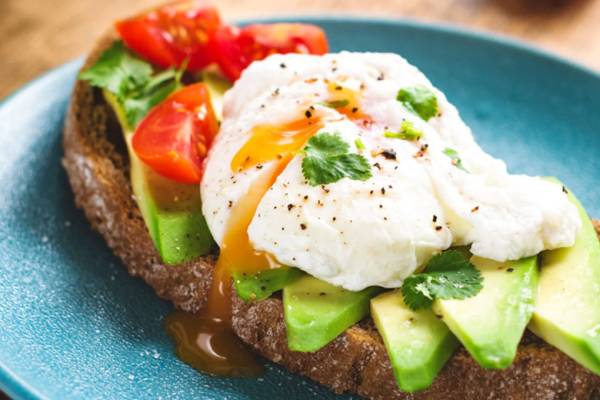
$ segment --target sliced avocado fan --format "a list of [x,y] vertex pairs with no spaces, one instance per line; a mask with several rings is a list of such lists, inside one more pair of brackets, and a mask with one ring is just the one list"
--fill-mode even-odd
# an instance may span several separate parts
[[435,300],[433,307],[434,311],[441,316],[448,327],[460,341],[475,360],[484,368],[501,369],[511,365],[516,355],[518,345],[533,312],[538,278],[537,257],[529,257],[521,260],[501,263],[473,256],[470,261],[480,272],[483,278],[483,288],[478,294],[470,298],[459,300]]
[[313,352],[322,348],[351,326],[358,322],[368,314],[370,298],[382,290],[378,288],[368,288],[358,292],[349,291],[335,286],[308,275],[304,275],[283,288],[284,313],[287,331],[288,346],[292,351]]
[[[569,192],[569,199],[578,208],[582,226],[575,243],[572,247],[543,252],[541,256],[541,268],[536,306],[529,329],[548,343],[554,346],[594,373],[600,375],[600,243],[590,219],[577,199]],[[561,184],[557,179],[551,179],[554,183]]]
[[199,189],[198,185],[191,185],[179,183],[163,177],[153,171],[138,158],[131,146],[131,140],[132,132],[127,129],[127,125],[122,108],[110,92],[103,90],[104,97],[114,110],[121,125],[127,144],[130,162],[130,173],[132,188],[139,208],[154,244],[163,262],[172,265],[176,265],[208,253],[214,247],[214,242],[202,213]]
[[458,342],[444,323],[434,313],[431,309],[412,310],[405,304],[401,291],[397,290],[379,295],[371,300],[371,313],[374,321],[383,339],[392,367],[394,375],[401,390],[408,392],[412,392],[428,388],[433,382],[441,369],[454,352],[458,346]]
[[279,268],[266,270],[255,274],[234,273],[233,278],[234,286],[239,297],[245,301],[258,301],[263,300],[269,297],[274,293],[282,289],[288,284],[304,274],[298,269],[285,266]]

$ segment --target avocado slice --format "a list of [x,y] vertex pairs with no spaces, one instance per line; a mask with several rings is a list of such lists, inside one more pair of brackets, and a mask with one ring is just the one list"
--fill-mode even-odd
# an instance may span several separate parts
[[369,311],[369,299],[381,290],[374,287],[365,289],[359,292],[354,292],[337,287],[308,275],[304,275],[284,287],[283,294],[284,313],[287,331],[288,346],[292,351],[311,352],[319,350],[333,340],[340,334],[367,315]]
[[249,275],[244,273],[233,273],[234,286],[239,297],[246,301],[259,301],[270,297],[273,293],[282,289],[288,284],[303,275],[299,269],[284,266],[278,268],[262,271],[258,273]]
[[470,262],[481,272],[483,279],[483,288],[475,297],[459,300],[435,300],[433,307],[435,313],[442,316],[445,323],[472,356],[483,368],[502,369],[511,365],[516,355],[517,348],[526,327],[529,322],[534,309],[535,293],[538,280],[537,257],[534,256],[515,261],[501,263],[473,256]]
[[207,253],[213,248],[214,242],[202,213],[199,189],[198,185],[191,185],[179,183],[163,177],[156,173],[145,165],[136,155],[131,146],[131,139],[132,133],[128,126],[122,109],[114,96],[109,91],[103,90],[104,96],[115,112],[122,127],[127,145],[130,161],[130,176],[133,192],[142,215],[155,246],[160,255],[163,262],[172,265],[179,264]]
[[444,323],[434,313],[431,309],[412,310],[405,304],[400,289],[379,295],[371,300],[371,313],[378,330],[382,337],[390,359],[394,375],[401,390],[408,392],[412,392],[425,389],[431,385],[441,369],[454,352],[458,346],[458,342]]
[[594,373],[600,375],[600,244],[590,219],[577,199],[569,193],[569,200],[577,206],[582,223],[581,229],[573,246],[544,252],[541,256],[541,268],[536,306],[529,329],[548,343],[556,347]]

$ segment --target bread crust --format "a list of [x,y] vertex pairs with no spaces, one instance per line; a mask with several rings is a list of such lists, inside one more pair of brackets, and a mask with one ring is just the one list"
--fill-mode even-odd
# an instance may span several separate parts
[[[260,302],[245,303],[235,296],[233,303],[233,329],[242,339],[264,357],[325,385],[339,393],[350,392],[372,399],[438,399],[442,400],[517,399],[583,399],[600,400],[600,378],[587,371],[562,353],[529,333],[522,339],[514,365],[505,370],[483,370],[461,347],[448,362],[431,388],[426,391],[411,395],[398,391],[383,343],[371,319],[367,318],[349,329],[320,351],[313,353],[292,352],[287,348],[282,302],[277,296]],[[89,86],[86,82],[78,81],[75,86],[68,111],[63,136],[64,154],[63,163],[75,196],[75,204],[82,209],[93,228],[101,234],[115,254],[120,258],[130,274],[143,279],[163,298],[173,302],[177,308],[196,313],[205,304],[216,256],[210,255],[178,266],[167,266],[162,264],[144,224],[129,183],[128,161],[119,126],[113,113],[102,97],[100,91]],[[101,39],[83,67],[92,64],[115,39],[112,33]],[[596,229],[600,234],[600,223],[595,222]]]

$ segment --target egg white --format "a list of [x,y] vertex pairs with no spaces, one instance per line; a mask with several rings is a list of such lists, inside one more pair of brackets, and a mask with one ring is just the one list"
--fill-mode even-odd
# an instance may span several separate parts
[[[484,152],[478,145],[457,111],[417,68],[396,54],[342,52],[323,56],[299,55],[275,55],[251,65],[225,96],[223,122],[218,136],[209,154],[201,187],[204,214],[214,239],[221,245],[231,210],[260,175],[270,172],[273,163],[239,172],[230,170],[231,160],[248,139],[252,128],[258,125],[284,123],[297,119],[312,104],[321,113],[332,117],[320,132],[338,133],[356,153],[355,141],[358,137],[365,145],[364,155],[372,166],[372,178],[365,181],[346,179],[324,186],[309,186],[301,170],[302,155],[295,156],[262,199],[248,229],[250,241],[256,249],[269,252],[284,264],[297,267],[316,277],[351,290],[359,290],[368,286],[397,287],[435,254],[454,245],[471,245],[472,254],[499,261],[511,260],[536,254],[543,250],[573,245],[580,223],[578,213],[559,187],[535,177],[508,174],[504,163]],[[370,128],[360,125],[319,104],[328,98],[326,79],[361,92],[361,110],[375,121]],[[421,84],[432,89],[437,97],[440,114],[426,122],[396,100],[398,89]],[[405,119],[423,132],[422,140],[416,142],[384,137],[384,131],[397,130]],[[447,147],[457,151],[467,172],[456,167],[444,152]],[[395,161],[377,154],[383,149],[396,152]],[[424,143],[429,146],[422,156],[416,155]]]

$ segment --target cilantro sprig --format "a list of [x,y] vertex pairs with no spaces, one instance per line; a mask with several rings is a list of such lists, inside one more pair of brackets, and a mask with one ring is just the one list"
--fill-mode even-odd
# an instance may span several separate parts
[[88,81],[92,85],[107,90],[114,95],[124,109],[129,128],[133,129],[143,119],[150,109],[162,101],[171,93],[181,86],[180,80],[183,70],[167,69],[155,74],[152,65],[136,57],[127,50],[122,42],[118,41],[103,53],[95,64],[79,74],[79,79]]
[[427,121],[438,113],[439,109],[437,99],[433,91],[425,86],[411,86],[400,89],[397,95],[397,100],[410,110],[420,116],[423,120]]
[[451,159],[451,163],[456,167],[466,172],[469,172],[464,166],[460,157],[457,151],[451,148],[446,147],[443,151],[443,153]]
[[463,299],[475,296],[483,287],[483,278],[480,273],[463,254],[455,250],[449,250],[431,258],[426,267],[425,272],[409,276],[403,283],[401,290],[405,303],[414,310],[430,307],[435,299]]
[[337,134],[323,132],[311,137],[303,151],[305,156],[302,162],[302,171],[304,176],[311,186],[315,186],[332,183],[336,182],[346,177],[355,180],[368,180],[372,175],[371,168],[366,158],[359,154],[354,153],[350,153],[350,146]]
[[419,140],[422,137],[423,133],[422,131],[414,127],[414,124],[410,121],[404,120],[401,125],[399,132],[394,132],[388,131],[383,134],[387,138],[393,138],[411,141]]
[[321,103],[323,106],[335,109],[343,108],[349,105],[349,100],[345,99],[339,99],[341,100],[336,100],[328,101]]

